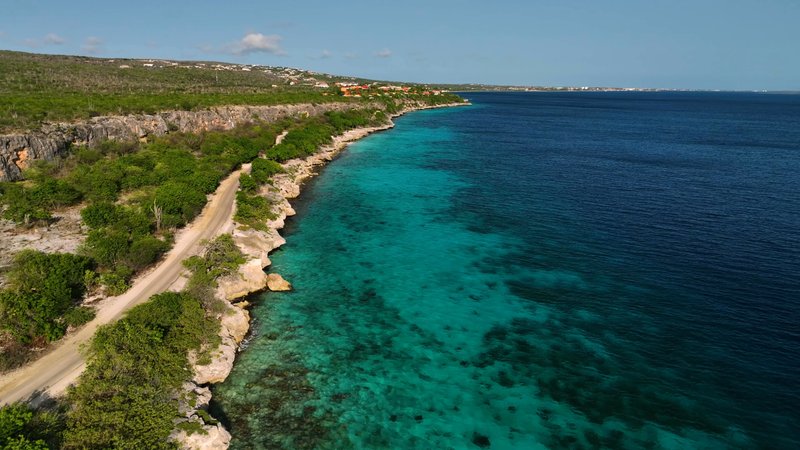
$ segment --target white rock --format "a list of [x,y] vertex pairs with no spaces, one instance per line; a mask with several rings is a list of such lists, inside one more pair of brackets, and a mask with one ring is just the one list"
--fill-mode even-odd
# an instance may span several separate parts
[[191,435],[187,435],[185,431],[174,431],[171,436],[174,441],[176,441],[181,449],[190,450],[224,450],[229,448],[231,437],[230,433],[220,424],[212,426],[208,425],[202,427],[206,432],[206,434],[199,433],[195,433]]
[[267,276],[264,272],[262,266],[262,261],[259,259],[251,259],[240,266],[238,272],[218,279],[217,297],[229,301],[237,299],[262,290],[267,286]]
[[272,291],[290,291],[292,288],[291,284],[287,281],[280,275],[276,273],[270,273],[267,278],[267,287]]

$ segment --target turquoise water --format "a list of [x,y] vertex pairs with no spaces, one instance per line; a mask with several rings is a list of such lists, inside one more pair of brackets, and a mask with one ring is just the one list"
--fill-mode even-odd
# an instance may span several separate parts
[[[397,120],[397,128],[356,142],[307,186],[284,233],[288,243],[272,256],[273,269],[294,284],[294,292],[264,294],[253,309],[254,330],[228,381],[214,389],[215,409],[234,435],[233,448],[413,449],[660,448],[792,448],[797,442],[798,371],[796,282],[789,278],[798,253],[783,242],[800,242],[795,228],[778,228],[762,249],[748,239],[747,229],[774,200],[790,218],[770,217],[779,225],[790,224],[799,205],[796,184],[782,184],[788,193],[725,207],[711,190],[732,188],[709,180],[721,164],[733,185],[758,190],[759,170],[735,170],[740,159],[753,157],[742,146],[720,153],[710,136],[688,137],[685,130],[703,129],[690,120],[735,121],[740,133],[753,123],[746,113],[732,116],[727,105],[714,117],[702,98],[577,97],[528,97],[511,94],[475,94],[475,106],[413,113]],[[793,137],[782,134],[793,150],[779,155],[767,183],[776,183],[800,166]],[[795,126],[796,109],[769,125],[778,134]],[[746,209],[753,220],[736,216],[735,231],[723,227],[733,207]],[[667,129],[654,127],[663,111],[679,111]],[[598,120],[597,108],[612,111]],[[739,259],[756,263],[736,266]],[[728,239],[739,240],[726,250]]]

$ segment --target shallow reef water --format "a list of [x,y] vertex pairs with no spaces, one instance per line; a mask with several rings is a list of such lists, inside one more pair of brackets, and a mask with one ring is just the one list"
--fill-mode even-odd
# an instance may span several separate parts
[[755,448],[800,448],[800,281],[796,278],[800,249],[800,96],[684,93],[467,93],[474,106],[411,113],[396,120],[397,127],[354,144],[307,186],[284,233],[288,243],[272,255],[273,269],[293,283],[294,292],[262,294],[253,309],[253,335],[228,380],[215,388],[213,410],[233,433],[232,448],[334,449]]

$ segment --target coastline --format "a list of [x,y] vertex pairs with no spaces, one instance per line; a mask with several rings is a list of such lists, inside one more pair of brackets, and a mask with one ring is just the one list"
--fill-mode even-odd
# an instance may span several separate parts
[[[226,309],[221,322],[220,337],[223,343],[213,352],[210,364],[201,365],[193,363],[194,376],[192,381],[184,384],[181,406],[185,419],[179,421],[197,422],[202,428],[202,432],[191,434],[176,430],[172,436],[184,449],[227,449],[231,439],[230,433],[208,414],[208,407],[212,396],[210,386],[224,381],[232,371],[236,356],[250,329],[250,315],[247,309],[251,304],[245,299],[251,295],[267,290],[277,291],[290,290],[292,286],[278,274],[266,272],[271,264],[269,254],[286,243],[279,231],[284,227],[286,218],[296,214],[289,200],[300,196],[304,182],[317,175],[319,169],[332,161],[351,144],[373,133],[394,128],[394,119],[409,112],[422,110],[472,105],[468,102],[437,105],[409,105],[397,112],[390,114],[385,125],[356,128],[333,137],[333,141],[306,158],[290,160],[282,164],[285,172],[272,177],[272,183],[262,186],[259,194],[271,200],[276,217],[268,222],[265,230],[255,230],[231,221],[228,227],[237,246],[247,258],[246,262],[240,265],[237,273],[220,279],[216,295]],[[250,170],[248,165],[241,170],[246,173]],[[191,361],[196,361],[195,355],[190,355]]]

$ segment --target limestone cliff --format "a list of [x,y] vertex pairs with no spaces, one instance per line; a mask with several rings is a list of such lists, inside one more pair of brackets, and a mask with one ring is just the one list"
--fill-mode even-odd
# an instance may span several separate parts
[[[302,114],[316,115],[333,110],[340,110],[366,106],[359,103],[327,103],[266,106],[226,106],[197,111],[167,111],[151,115],[103,116],[93,118],[86,122],[45,124],[39,131],[21,134],[0,135],[0,181],[14,181],[23,179],[22,171],[34,160],[51,160],[67,154],[70,147],[76,145],[94,145],[105,140],[144,140],[149,137],[160,136],[172,131],[189,132],[198,132],[213,129],[230,129],[242,123],[259,120],[270,122],[284,117]],[[370,107],[381,108],[381,103],[369,104]]]

